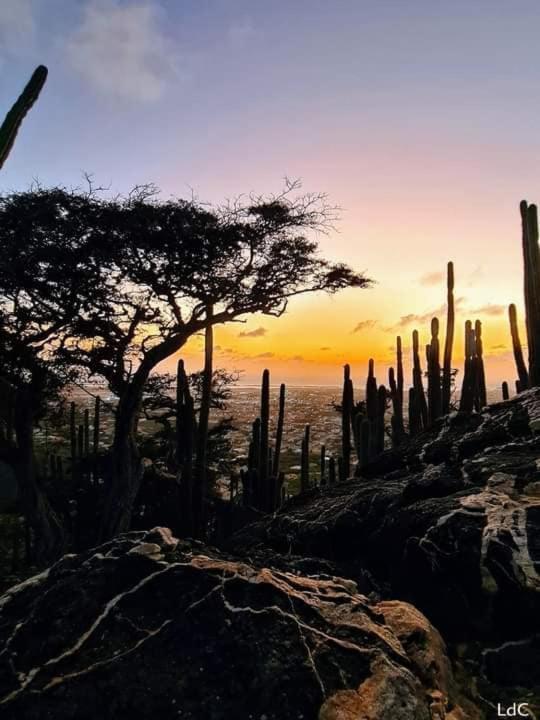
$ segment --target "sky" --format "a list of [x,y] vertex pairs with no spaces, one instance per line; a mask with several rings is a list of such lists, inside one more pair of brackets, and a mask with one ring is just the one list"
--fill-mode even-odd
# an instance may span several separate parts
[[[540,150],[537,39],[540,23],[538,0],[333,0],[275,0],[271,3],[235,0],[2,0],[0,7],[0,108],[9,108],[37,64],[47,64],[50,73],[44,91],[24,123],[14,149],[0,176],[0,191],[27,188],[35,178],[44,184],[81,185],[85,172],[115,192],[125,192],[138,183],[155,182],[165,196],[192,196],[214,204],[246,192],[269,193],[280,191],[285,177],[302,179],[304,191],[325,192],[342,211],[336,231],[318,239],[324,256],[346,262],[375,280],[372,290],[347,290],[335,296],[311,295],[291,301],[288,313],[279,319],[256,316],[216,331],[217,365],[241,371],[242,383],[256,382],[264,366],[271,369],[273,383],[339,384],[344,362],[350,362],[356,382],[363,383],[369,357],[374,357],[380,382],[393,362],[396,335],[401,334],[408,360],[411,332],[416,326],[424,343],[429,341],[429,319],[437,313],[444,329],[445,263],[454,261],[458,315],[455,366],[461,365],[463,322],[468,318],[483,321],[488,384],[514,380],[506,306],[515,301],[523,318],[519,200],[540,201]],[[192,369],[202,364],[199,339],[181,352]]]

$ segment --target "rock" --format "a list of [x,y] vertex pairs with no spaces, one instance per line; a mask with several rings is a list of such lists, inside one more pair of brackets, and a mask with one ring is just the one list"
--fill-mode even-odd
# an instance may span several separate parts
[[[228,543],[229,550],[240,552],[245,548],[269,547],[280,553],[319,557],[333,563],[340,575],[354,579],[370,576],[373,587],[386,598],[398,598],[414,604],[436,626],[453,646],[465,642],[475,647],[473,664],[483,680],[497,684],[504,673],[486,670],[501,666],[503,654],[480,657],[480,647],[513,647],[540,633],[540,437],[534,434],[534,421],[540,420],[540,389],[533,389],[505,402],[490,406],[477,415],[452,414],[402,449],[392,449],[370,464],[363,476],[328,488],[314,489],[283,507],[278,513],[237,533]],[[539,643],[528,644],[526,667],[540,666]],[[527,669],[524,682],[540,696],[535,674]]]
[[166,529],[129,533],[83,555],[64,557],[48,570],[0,597],[0,713],[3,720],[139,718],[198,720],[260,719],[273,720],[368,720],[431,720],[438,701],[457,717],[480,718],[479,710],[460,697],[441,636],[417,610],[403,602],[370,602],[350,580],[297,574],[242,561],[193,542],[177,542]]

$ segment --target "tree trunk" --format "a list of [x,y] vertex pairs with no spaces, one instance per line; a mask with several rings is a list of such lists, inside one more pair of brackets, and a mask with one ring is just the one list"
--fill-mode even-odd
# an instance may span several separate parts
[[[202,386],[201,400],[197,433],[197,444],[196,449],[194,494],[193,498],[194,508],[194,524],[196,537],[203,537],[205,521],[204,514],[204,506],[207,493],[207,444],[213,372],[213,328],[210,323],[205,330],[205,356]],[[213,316],[213,305],[208,305],[206,312],[207,319]]]
[[62,551],[64,544],[64,534],[62,524],[50,505],[45,495],[37,483],[35,472],[33,438],[33,415],[29,388],[23,388],[17,392],[15,415],[15,429],[17,445],[17,476],[23,509],[27,522],[34,532],[35,549],[34,556],[39,564],[55,559]]
[[136,434],[144,387],[150,371],[140,365],[132,380],[126,389],[117,406],[113,441],[111,451],[111,486],[102,520],[99,536],[102,542],[120,533],[128,531],[130,527],[133,507],[143,476],[143,464],[137,447]]

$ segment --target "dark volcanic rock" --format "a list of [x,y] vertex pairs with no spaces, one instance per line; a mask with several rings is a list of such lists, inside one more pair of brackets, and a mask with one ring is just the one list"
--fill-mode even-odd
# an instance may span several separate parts
[[[473,639],[494,651],[482,663],[486,674],[493,667],[493,680],[504,674],[504,663],[515,643],[521,643],[528,656],[523,666],[540,666],[539,642],[529,643],[527,639],[540,632],[540,439],[536,434],[540,428],[540,390],[530,390],[508,402],[492,405],[478,415],[452,414],[402,450],[392,450],[370,465],[362,477],[332,487],[314,490],[285,507],[273,517],[240,531],[229,543],[229,548],[273,547],[277,552],[313,555],[332,561],[340,574],[355,579],[360,572],[369,574],[373,582],[385,595],[407,600],[424,612],[449,641],[459,643]],[[529,687],[536,682],[533,671],[523,674]]]
[[[435,718],[481,718],[474,706],[460,699],[441,637],[418,611],[403,602],[370,603],[350,581],[297,575],[243,563],[195,543],[179,543],[164,529],[147,532],[132,532],[85,555],[65,557],[48,571],[12,589],[0,598],[0,712],[3,720],[145,718],[204,720],[238,719],[304,720],[429,720]],[[434,714],[446,706],[447,716]]]

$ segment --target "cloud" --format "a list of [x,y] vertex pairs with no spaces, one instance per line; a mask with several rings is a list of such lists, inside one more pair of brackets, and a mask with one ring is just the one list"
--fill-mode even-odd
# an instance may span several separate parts
[[239,333],[238,337],[244,337],[242,338],[251,337],[261,337],[267,335],[267,329],[263,327],[259,327],[255,329],[250,331],[244,331]]
[[419,278],[419,284],[425,286],[432,286],[442,284],[445,280],[445,275],[443,272],[435,271],[434,272],[430,272],[423,275]]
[[331,349],[329,346],[324,346],[319,348],[320,351],[327,351]]
[[375,320],[365,320],[359,322],[352,331],[352,333],[356,333],[373,327],[377,324]]
[[490,347],[490,350],[505,350],[507,349],[507,345],[503,344],[498,344]]
[[178,57],[168,38],[160,27],[159,10],[156,5],[146,1],[128,5],[120,5],[113,0],[91,0],[85,7],[81,24],[67,41],[66,50],[68,61],[81,76],[100,93],[121,99],[144,102],[151,102],[159,99],[176,73]]
[[478,308],[471,311],[472,314],[478,315],[482,315],[497,316],[505,314],[507,311],[507,306],[494,304],[490,303]]
[[259,354],[253,357],[260,359],[258,358],[271,358],[275,356],[276,355],[272,352],[268,351],[269,352],[264,352]]
[[36,25],[33,13],[32,4],[30,0],[3,0],[0,4],[0,52],[10,54],[19,54],[23,51],[28,51],[28,46],[33,43]]
[[[398,322],[393,326],[385,329],[389,331],[394,330],[412,325],[420,325],[430,323],[433,317],[439,317],[439,319],[446,317],[446,313],[447,309],[446,305],[442,305],[428,312],[421,314],[409,314],[402,316]],[[455,309],[458,310],[463,305],[465,298],[459,297],[454,300]]]
[[296,355],[291,358],[294,361],[302,361],[304,360],[303,356],[299,355]]

